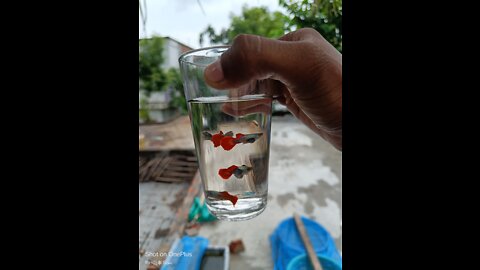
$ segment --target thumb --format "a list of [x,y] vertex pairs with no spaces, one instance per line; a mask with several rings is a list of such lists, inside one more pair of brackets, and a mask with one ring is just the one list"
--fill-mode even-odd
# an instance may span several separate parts
[[223,54],[220,59],[208,66],[205,70],[204,76],[208,85],[218,89],[222,89],[238,87],[247,83],[253,80],[260,80],[268,78],[281,73],[290,66],[295,64],[298,60],[295,61],[295,50],[292,46],[292,42],[270,39],[254,35],[242,35],[236,37],[233,42],[231,47]]

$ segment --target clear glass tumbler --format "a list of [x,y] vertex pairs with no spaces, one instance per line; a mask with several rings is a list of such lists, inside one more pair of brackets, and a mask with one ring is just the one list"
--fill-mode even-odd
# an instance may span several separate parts
[[182,55],[179,60],[189,112],[199,167],[205,195],[206,204],[211,213],[221,220],[248,220],[258,215],[265,209],[267,202],[269,153],[272,107],[272,97],[260,91],[257,82],[252,82],[234,89],[221,90],[215,89],[207,85],[204,79],[204,71],[207,66],[217,60],[230,47],[226,46],[217,46],[190,51]]

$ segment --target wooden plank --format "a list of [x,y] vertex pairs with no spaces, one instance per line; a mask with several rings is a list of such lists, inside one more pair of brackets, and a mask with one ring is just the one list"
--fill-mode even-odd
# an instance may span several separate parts
[[172,177],[187,177],[189,178],[193,176],[193,174],[191,173],[186,173],[171,171],[164,171],[166,172],[162,175],[165,177],[169,176]]
[[168,169],[168,171],[172,171],[187,172],[191,172],[193,173],[197,171],[197,167],[175,167],[169,166]]
[[141,181],[145,181],[148,177],[149,172],[151,167],[155,164],[155,160],[150,160],[146,165],[139,169],[139,180]]
[[156,178],[162,175],[163,172],[169,167],[169,163],[170,163],[172,159],[169,157],[165,157],[159,165],[157,169],[153,173],[151,176],[151,178]]
[[140,153],[139,162],[139,182],[151,181],[164,182],[176,182],[180,181],[191,180],[198,168],[198,165],[196,161],[185,161],[188,159],[195,158],[192,151],[188,151],[173,150],[171,151],[151,151],[147,152],[145,151]]
[[177,166],[185,166],[190,167],[194,166],[195,167],[199,165],[195,162],[191,162],[179,161],[172,161],[171,164],[172,166],[176,165]]
[[314,270],[322,270],[322,267],[314,250],[307,232],[301,219],[298,214],[294,213],[294,217],[296,225],[307,251],[307,254],[312,265]]
[[164,176],[160,177],[156,177],[154,180],[158,182],[182,182],[187,180],[183,178],[166,177],[163,177]]

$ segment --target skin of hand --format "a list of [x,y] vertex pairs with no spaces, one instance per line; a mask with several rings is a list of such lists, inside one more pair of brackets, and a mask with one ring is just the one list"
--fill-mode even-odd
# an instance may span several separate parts
[[[342,151],[342,55],[314,29],[305,28],[287,34],[278,39],[270,39],[254,35],[240,35],[235,38],[230,48],[222,54],[221,58],[207,67],[204,74],[207,84],[216,89],[245,89],[245,85],[255,84],[262,92],[274,97],[282,104],[286,106],[293,115],[339,150]],[[262,104],[252,102],[251,108],[243,108],[243,113],[260,108]]]

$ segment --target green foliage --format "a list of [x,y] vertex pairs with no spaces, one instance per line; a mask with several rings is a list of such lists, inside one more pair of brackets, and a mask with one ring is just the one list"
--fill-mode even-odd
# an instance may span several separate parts
[[201,45],[207,37],[211,44],[230,44],[235,36],[239,34],[253,34],[273,38],[277,38],[290,31],[302,28],[309,27],[316,29],[326,39],[341,52],[342,50],[342,0],[279,0],[279,4],[286,9],[286,16],[280,12],[275,12],[271,13],[266,7],[257,7],[249,8],[245,5],[240,16],[231,15],[231,24],[229,28],[220,30],[218,34],[210,24],[200,35],[199,40]]
[[310,27],[316,29],[327,40],[341,52],[342,50],[342,0],[279,0],[280,5],[287,9],[287,12],[290,17],[289,26],[298,29],[306,27]]
[[[157,92],[164,91],[169,88],[172,88],[172,98],[169,105],[171,107],[177,108],[184,114],[188,113],[183,88],[183,83],[178,69],[163,70],[161,66],[164,61],[163,53],[164,47],[164,39],[156,36],[149,39],[141,39],[139,42],[139,88],[145,90],[145,94],[148,96],[153,92]],[[147,100],[140,100],[140,106],[142,107],[141,114],[144,114],[144,119],[148,113]]]
[[230,15],[231,19],[231,25],[228,29],[223,29],[217,34],[211,25],[208,26],[205,31],[200,34],[199,40],[200,44],[203,44],[205,36],[207,36],[212,44],[230,44],[238,34],[254,34],[272,38],[277,38],[283,35],[288,29],[288,17],[279,12],[270,13],[267,7],[257,7],[249,8],[245,5],[242,9],[242,14],[239,16]]
[[184,92],[183,83],[179,70],[171,68],[167,72],[167,77],[168,85],[173,88],[172,94],[172,98],[170,102],[170,107],[178,108],[182,114],[187,114],[187,105]]
[[162,71],[161,65],[164,61],[163,56],[163,39],[160,37],[153,37],[150,39],[143,39],[139,41],[139,71],[140,87],[149,93],[156,91],[162,91],[167,84],[167,76],[163,70]]

